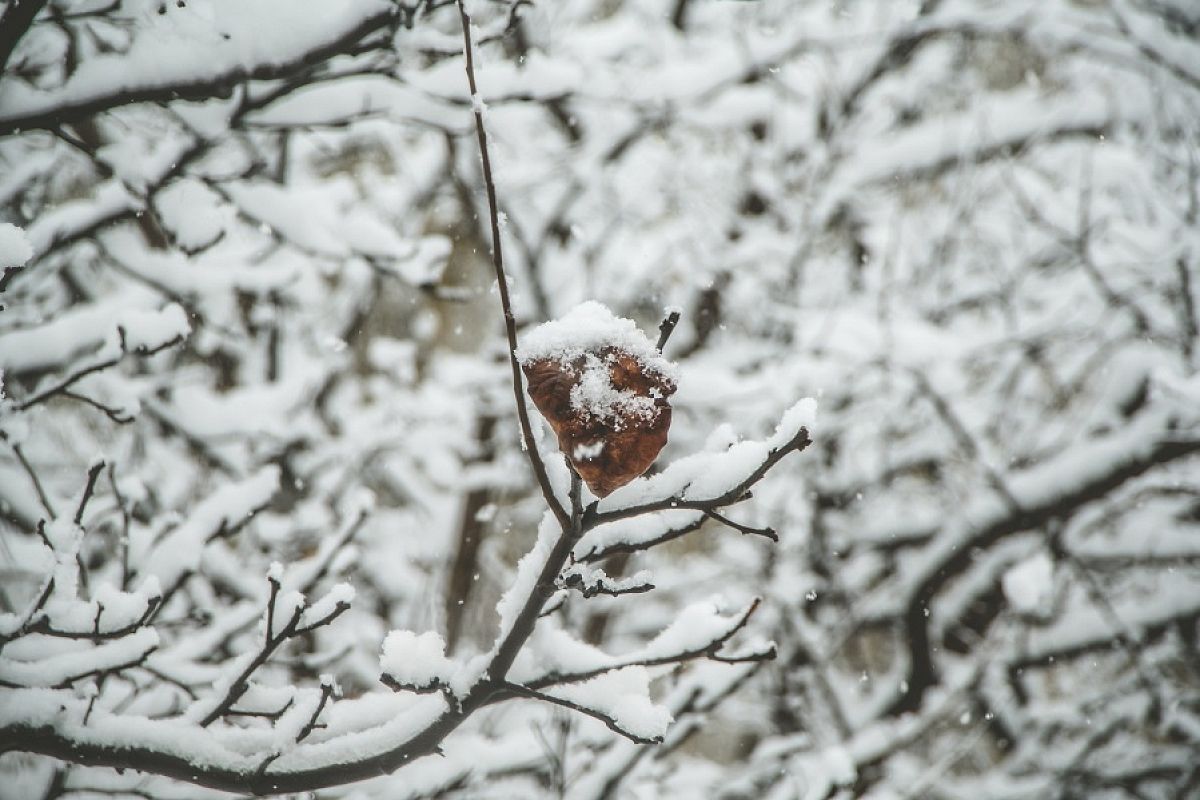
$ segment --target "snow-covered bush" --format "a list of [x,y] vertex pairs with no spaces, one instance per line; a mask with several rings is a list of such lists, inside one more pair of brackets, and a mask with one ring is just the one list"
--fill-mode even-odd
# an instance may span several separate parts
[[[324,797],[1178,797],[1200,787],[1197,362],[1200,243],[1200,17],[1186,0],[853,0],[473,2],[477,92],[465,87],[461,20],[455,4],[414,0],[8,2],[0,28],[0,352],[5,394],[0,414],[0,751],[0,796],[197,796],[196,783],[244,791],[323,789]],[[662,467],[589,506],[536,414],[523,451],[500,290],[509,291],[517,337],[593,299],[651,332],[669,307],[683,311],[663,354],[678,370]],[[804,422],[808,395],[820,396],[821,420],[806,456],[774,461]],[[474,119],[485,122],[498,209],[490,214]],[[752,498],[722,510],[696,502],[741,498],[740,476],[757,479]],[[494,280],[492,232],[503,241],[509,281]],[[540,452],[545,480],[526,461]]]

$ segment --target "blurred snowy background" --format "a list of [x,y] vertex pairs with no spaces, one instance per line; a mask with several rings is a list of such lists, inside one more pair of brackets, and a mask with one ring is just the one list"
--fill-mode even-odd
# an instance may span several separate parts
[[[568,603],[556,614],[576,638],[614,653],[635,651],[692,604],[720,596],[730,610],[764,597],[745,634],[777,642],[778,659],[761,665],[664,669],[650,689],[676,716],[662,745],[632,745],[593,720],[540,702],[510,702],[476,713],[432,756],[389,776],[320,792],[326,798],[1200,798],[1200,7],[1191,0],[474,0],[477,52],[518,323],[523,329],[596,299],[652,332],[670,305],[684,313],[665,354],[681,366],[671,438],[660,462],[742,438],[763,438],[799,397],[820,397],[814,446],[780,464],[730,516],[779,531],[778,545],[713,523],[650,551],[608,559],[610,576],[650,570],[654,592]],[[198,722],[191,706],[257,646],[269,575],[328,604],[355,597],[338,619],[286,642],[257,673],[259,713],[221,724],[271,728],[270,708],[338,706],[379,688],[380,644],[390,629],[440,632],[455,659],[486,650],[495,634],[497,601],[534,538],[543,505],[518,443],[456,7],[431,0],[13,0],[0,4],[0,370],[0,750],[38,749],[4,726],[60,694],[111,713]],[[228,797],[169,779],[11,752],[0,757],[2,798]],[[80,583],[54,625],[22,617],[40,593]],[[95,485],[74,527],[89,469]]]

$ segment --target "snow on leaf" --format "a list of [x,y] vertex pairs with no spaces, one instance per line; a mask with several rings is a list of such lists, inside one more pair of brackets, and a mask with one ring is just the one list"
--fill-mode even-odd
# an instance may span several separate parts
[[652,343],[632,320],[617,317],[603,304],[593,301],[588,301],[577,306],[559,318],[545,323],[522,335],[517,352],[518,359],[523,365],[543,358],[568,363],[589,353],[597,353],[606,348],[614,348],[630,354],[648,369],[674,382],[679,380],[678,369],[657,351]]

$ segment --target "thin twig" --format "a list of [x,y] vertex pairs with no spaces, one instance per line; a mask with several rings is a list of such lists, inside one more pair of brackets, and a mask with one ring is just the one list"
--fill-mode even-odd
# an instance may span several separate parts
[[492,258],[503,311],[516,407],[525,450],[545,501],[565,532],[571,525],[570,516],[555,496],[545,467],[533,436],[532,428],[525,402],[521,369],[516,355],[517,343],[515,318],[512,311],[504,265],[497,200],[483,117],[483,105],[477,88],[470,31],[470,18],[462,0],[458,0],[464,41],[465,68],[472,99],[476,131],[488,204],[492,241]]
[[309,736],[315,728],[320,727],[317,722],[318,719],[325,706],[334,692],[334,685],[330,682],[322,682],[321,687],[321,696],[317,706],[309,720],[298,735],[295,741],[300,742]]
[[800,428],[796,435],[786,442],[770,451],[759,466],[737,485],[719,496],[701,499],[686,499],[676,496],[672,496],[631,506],[603,511],[596,511],[591,505],[584,514],[583,525],[585,532],[601,524],[657,511],[670,510],[690,510],[710,511],[733,503],[745,498],[750,488],[755,484],[777,463],[790,453],[804,450],[811,444],[812,440],[807,428]]
[[276,722],[281,718],[283,714],[290,710],[295,703],[295,698],[291,697],[283,706],[276,710],[272,711],[262,711],[243,709],[230,709],[226,714],[227,717],[242,717],[264,719],[268,720],[272,722]]
[[[50,517],[56,517],[57,514],[36,472],[24,454],[20,444],[10,441],[10,446],[30,480],[38,497],[40,504]],[[0,437],[9,442],[7,435],[0,431]]]
[[515,696],[534,699],[564,707],[591,717],[603,723],[612,731],[639,744],[656,744],[662,741],[662,737],[646,738],[638,735],[622,727],[616,719],[604,713],[575,702],[543,693],[519,684],[506,682],[503,687],[505,691]]
[[[121,341],[120,353],[115,356],[82,368],[68,376],[57,384],[39,392],[16,405],[18,410],[24,411],[57,395],[65,395],[71,386],[89,375],[108,369],[119,364],[129,352],[126,348],[123,329],[118,328]],[[153,348],[139,348],[132,351],[137,355],[149,357],[184,341],[182,336],[177,336]]]
[[704,509],[704,515],[716,521],[742,533],[762,536],[776,542],[780,539],[773,528],[768,527],[758,528],[747,526],[732,520],[711,509]]
[[702,645],[662,656],[631,659],[588,670],[564,673],[552,672],[525,682],[523,687],[536,690],[549,686],[585,681],[613,671],[635,666],[657,666],[679,663],[699,658],[707,658],[727,663],[743,663],[770,660],[776,656],[775,645],[740,655],[718,655],[723,645],[744,628],[761,603],[761,598],[755,598],[725,632]]
[[94,492],[96,482],[100,473],[103,469],[105,465],[105,461],[99,460],[92,464],[88,471],[86,483],[79,503],[74,516],[74,522],[77,526],[81,523],[82,517],[91,498]]
[[109,419],[118,424],[128,424],[132,422],[134,417],[123,412],[121,409],[109,406],[95,399],[71,390],[65,390],[61,392],[62,396],[89,405],[105,414]]
[[306,608],[304,604],[297,605],[288,621],[277,635],[273,635],[272,630],[274,620],[275,604],[279,589],[279,582],[273,578],[269,578],[271,593],[268,603],[265,641],[257,654],[230,684],[223,698],[199,723],[201,727],[207,727],[226,714],[248,689],[250,676],[258,669],[283,642],[295,635],[302,615]]
[[660,336],[656,344],[656,349],[661,353],[678,323],[681,315],[678,310],[670,310],[659,326]]

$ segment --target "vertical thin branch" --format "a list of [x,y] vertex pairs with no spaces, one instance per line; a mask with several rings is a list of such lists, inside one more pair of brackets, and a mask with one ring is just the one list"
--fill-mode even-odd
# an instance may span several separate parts
[[492,237],[492,257],[505,323],[516,406],[526,453],[546,503],[565,532],[571,528],[570,516],[555,496],[548,475],[534,439],[525,400],[522,374],[516,354],[517,344],[515,318],[512,311],[503,259],[497,200],[483,117],[483,106],[476,83],[470,29],[470,19],[462,0],[458,0],[464,40],[465,67],[473,105],[476,131],[488,204]]
[[118,543],[120,574],[120,590],[127,589],[129,581],[129,552],[130,510],[124,497],[119,489],[115,473],[115,464],[110,464],[108,471],[110,486],[122,517],[122,525]]
[[280,581],[273,577],[268,577],[270,592],[267,605],[265,638],[267,643],[269,643],[273,635],[274,617],[276,600],[281,587]]
[[577,471],[568,463],[571,474],[570,498],[571,506],[571,524],[572,530],[581,530],[583,509],[582,500],[582,481]]

